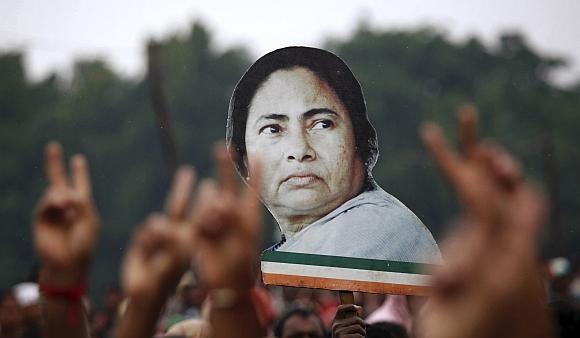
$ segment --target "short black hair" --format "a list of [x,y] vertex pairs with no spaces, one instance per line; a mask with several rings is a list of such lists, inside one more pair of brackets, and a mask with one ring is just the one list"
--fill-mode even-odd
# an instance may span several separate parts
[[345,62],[333,53],[320,49],[308,47],[298,47],[294,46],[275,50],[261,57],[249,68],[236,85],[230,101],[226,129],[226,143],[233,155],[236,168],[242,177],[247,177],[247,169],[243,160],[246,154],[245,135],[249,107],[255,94],[262,84],[274,71],[299,67],[303,67],[313,72],[328,84],[335,92],[347,110],[353,126],[356,151],[365,165],[367,183],[372,181],[371,171],[377,160],[378,154],[378,144],[375,130],[368,120],[366,105],[361,86]]
[[312,316],[316,318],[321,329],[322,329],[323,335],[326,335],[326,330],[319,316],[312,310],[308,308],[300,307],[291,308],[284,312],[278,320],[274,328],[274,335],[279,338],[282,337],[283,329],[284,331],[284,326],[288,320],[292,317],[297,316],[304,319],[310,318]]

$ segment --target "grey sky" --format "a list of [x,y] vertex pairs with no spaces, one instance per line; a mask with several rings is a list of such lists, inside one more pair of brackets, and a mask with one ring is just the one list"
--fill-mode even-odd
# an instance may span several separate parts
[[412,28],[428,24],[441,27],[454,39],[462,39],[470,35],[477,35],[489,43],[503,30],[517,30],[524,33],[532,45],[547,54],[563,56],[571,61],[571,66],[558,74],[559,81],[568,82],[580,78],[580,19],[580,0],[466,0],[460,1],[444,0],[430,1],[424,0],[388,1],[354,0],[350,1],[336,0],[253,1],[129,0],[76,0],[0,0],[0,51],[23,49],[27,52],[26,61],[32,77],[37,78],[54,69],[67,69],[74,58],[96,56],[106,58],[118,72],[127,75],[141,74],[143,67],[143,43],[149,36],[159,37],[186,30],[194,19],[201,19],[215,36],[216,47],[221,48],[237,44],[247,46],[257,56],[276,48],[288,45],[320,45],[326,36],[341,37],[349,34],[361,18],[367,19],[375,28]]

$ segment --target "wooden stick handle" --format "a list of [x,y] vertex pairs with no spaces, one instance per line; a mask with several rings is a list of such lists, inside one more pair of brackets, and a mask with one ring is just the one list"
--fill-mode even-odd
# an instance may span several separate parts
[[[340,301],[342,305],[347,304],[354,304],[354,293],[351,291],[339,291],[339,295]],[[355,311],[350,311],[345,313],[345,317],[348,318],[353,317],[357,314],[356,313]]]
[[351,291],[339,291],[339,295],[341,304],[354,304],[354,293]]

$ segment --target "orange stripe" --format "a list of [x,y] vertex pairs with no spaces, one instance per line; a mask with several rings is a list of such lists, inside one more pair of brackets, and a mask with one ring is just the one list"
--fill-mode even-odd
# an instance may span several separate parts
[[397,294],[408,295],[425,296],[429,294],[430,286],[421,286],[398,284],[338,279],[328,278],[303,276],[280,274],[266,273],[262,272],[262,279],[265,285],[275,285],[310,288],[325,289],[341,291],[352,291],[385,294]]

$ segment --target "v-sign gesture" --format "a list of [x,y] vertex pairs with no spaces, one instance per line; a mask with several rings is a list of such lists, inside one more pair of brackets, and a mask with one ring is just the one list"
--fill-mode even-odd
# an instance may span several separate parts
[[66,174],[61,147],[58,143],[49,143],[46,148],[46,172],[49,184],[37,208],[33,226],[36,249],[41,258],[43,266],[43,271],[52,285],[62,285],[75,284],[85,278],[95,247],[99,228],[99,219],[91,195],[91,187],[86,158],[81,155],[73,156],[70,163],[71,171],[70,177]]

